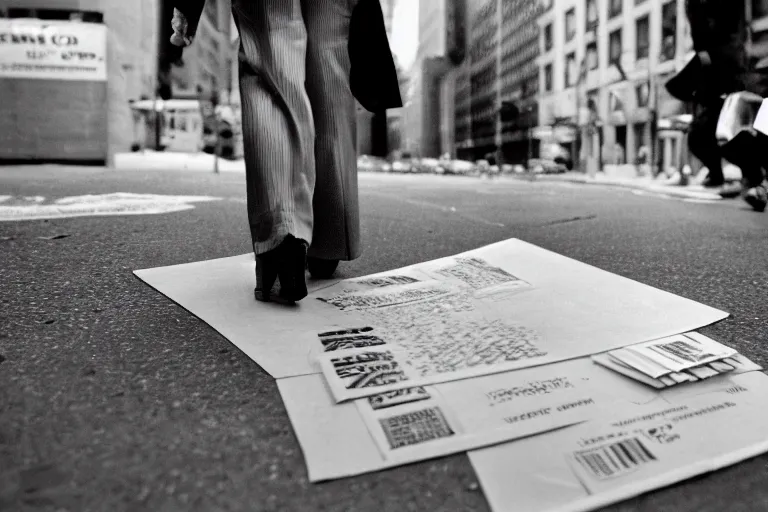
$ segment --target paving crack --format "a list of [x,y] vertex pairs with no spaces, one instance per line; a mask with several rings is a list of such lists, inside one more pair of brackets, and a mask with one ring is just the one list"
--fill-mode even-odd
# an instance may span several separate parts
[[581,221],[588,220],[592,220],[597,218],[597,215],[587,215],[585,216],[577,216],[569,218],[556,220],[545,223],[544,226],[551,226],[564,224]]

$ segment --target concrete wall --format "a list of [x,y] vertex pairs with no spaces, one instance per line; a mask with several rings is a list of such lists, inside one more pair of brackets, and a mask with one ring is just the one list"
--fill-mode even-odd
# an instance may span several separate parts
[[[92,0],[35,0],[34,7],[38,9],[64,9],[102,12],[107,30],[107,83],[52,80],[24,80],[8,79],[0,80],[0,95],[3,99],[0,109],[0,133],[7,134],[9,129],[13,129],[15,138],[11,139],[4,135],[0,147],[0,159],[58,160],[85,160],[110,161],[115,152],[128,151],[134,140],[134,120],[128,101],[143,96],[153,97],[157,43],[157,0],[108,1]],[[0,10],[11,8],[30,8],[29,0],[0,0]]]

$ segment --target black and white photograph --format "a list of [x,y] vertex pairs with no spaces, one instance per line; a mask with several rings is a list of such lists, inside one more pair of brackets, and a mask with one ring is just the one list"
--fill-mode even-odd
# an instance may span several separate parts
[[585,512],[764,512],[768,506],[768,185],[768,0],[0,0],[0,512],[330,511]]

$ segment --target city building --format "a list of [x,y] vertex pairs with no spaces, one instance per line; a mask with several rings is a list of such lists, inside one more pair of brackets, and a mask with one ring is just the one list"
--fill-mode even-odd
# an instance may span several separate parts
[[634,163],[640,150],[644,146],[653,152],[654,161],[665,167],[680,165],[684,143],[681,134],[657,137],[657,120],[672,117],[686,112],[686,105],[669,96],[662,84],[681,69],[691,48],[690,32],[684,9],[685,0],[648,0],[641,2],[614,0],[551,0],[539,19],[541,54],[539,61],[540,76],[539,127],[537,131],[540,137],[569,147],[578,166],[594,170],[604,165]]
[[[474,160],[491,156],[503,163],[524,163],[537,150],[532,137],[532,128],[538,124],[538,62],[539,44],[537,20],[542,8],[540,0],[476,0],[468,3],[468,49],[466,61],[455,70],[449,79],[453,84],[455,122],[454,127],[456,153],[459,157]],[[509,115],[501,116],[504,105]]]
[[220,103],[227,103],[230,92],[238,85],[233,80],[232,69],[235,65],[237,56],[232,51],[232,31],[234,27],[230,11],[230,3],[226,0],[207,0],[192,46],[184,50],[183,66],[174,66],[172,72],[172,97],[195,99],[202,97],[208,99],[213,95],[217,95]]
[[94,0],[0,0],[0,24],[4,42],[0,50],[0,161],[54,161],[104,164],[116,153],[129,150],[135,139],[133,113],[129,101],[153,97],[156,89],[159,7],[158,0],[136,0],[132,2],[106,2]]
[[403,146],[405,150],[417,156],[426,157],[437,157],[441,152],[440,121],[441,107],[440,92],[442,79],[450,69],[446,54],[446,0],[419,0],[418,45],[416,55],[409,76],[409,88],[403,114]]
[[483,158],[490,153],[495,153],[497,149],[497,123],[500,106],[499,97],[500,82],[499,49],[501,0],[476,0],[468,3],[469,50],[467,54],[468,62],[467,77],[464,78],[464,87],[460,90],[456,89],[458,94],[469,95],[469,138],[462,141],[457,141],[457,145],[463,149],[462,157],[474,160]]
[[502,161],[506,163],[523,164],[529,159],[538,154],[538,145],[533,137],[533,129],[538,123],[539,70],[537,61],[539,54],[539,34],[537,22],[542,10],[542,2],[538,0],[502,0],[501,54],[500,65],[500,94],[502,106],[507,103],[511,106],[510,119],[501,118],[501,127]]

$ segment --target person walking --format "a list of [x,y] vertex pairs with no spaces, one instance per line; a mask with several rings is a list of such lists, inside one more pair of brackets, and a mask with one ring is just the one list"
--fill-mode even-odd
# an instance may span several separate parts
[[[402,106],[396,70],[389,46],[379,0],[232,0],[232,12],[240,37],[239,70],[249,226],[256,260],[256,300],[293,303],[307,296],[306,269],[317,278],[331,278],[340,260],[352,260],[361,256],[356,153],[356,99],[369,111],[378,112]],[[181,48],[191,45],[206,0],[175,0],[172,45]]]
[[691,29],[691,35],[701,75],[697,76],[694,85],[694,119],[689,129],[688,138],[690,151],[707,167],[709,173],[703,185],[707,187],[718,188],[725,184],[722,166],[722,155],[716,137],[717,124],[724,101],[722,96],[745,89],[748,64],[746,45],[748,38],[746,12],[742,2],[729,2],[721,0],[686,0],[686,12]]

